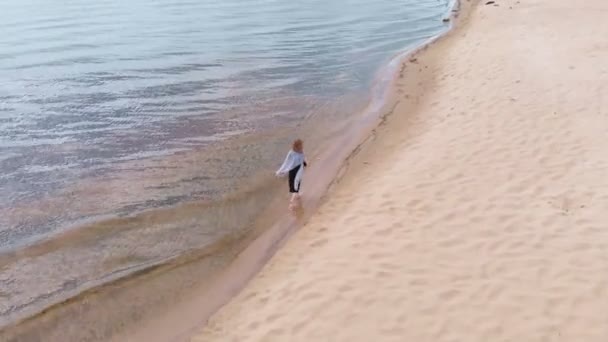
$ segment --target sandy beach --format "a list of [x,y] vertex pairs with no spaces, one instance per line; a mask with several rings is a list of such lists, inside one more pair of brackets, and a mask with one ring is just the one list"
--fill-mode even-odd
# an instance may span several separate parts
[[463,1],[459,25],[448,36],[412,57],[396,81],[394,93],[395,108],[347,167],[346,173],[316,214],[280,250],[249,285],[192,337],[190,341],[481,341],[563,341],[608,342],[608,42],[608,2],[601,0],[578,2],[570,0],[500,0],[493,4]]

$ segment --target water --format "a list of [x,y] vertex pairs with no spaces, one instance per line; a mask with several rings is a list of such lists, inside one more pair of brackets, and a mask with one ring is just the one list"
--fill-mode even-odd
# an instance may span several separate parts
[[175,0],[67,0],[60,3],[42,0],[2,0],[0,8],[0,198],[0,328],[87,289],[212,244],[228,235],[241,233],[272,198],[283,190],[270,175],[282,158],[290,140],[297,134],[304,136],[309,154],[321,148],[342,124],[368,104],[376,76],[396,53],[413,47],[447,28],[441,20],[449,10],[450,0],[312,0],[308,1],[248,0],[197,1]]

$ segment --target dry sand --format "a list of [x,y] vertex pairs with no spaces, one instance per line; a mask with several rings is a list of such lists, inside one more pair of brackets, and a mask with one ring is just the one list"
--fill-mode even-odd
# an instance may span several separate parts
[[608,342],[608,110],[608,2],[604,0],[498,0],[499,6],[479,4],[452,34],[416,56],[418,60],[408,64],[396,87],[397,108],[351,163],[346,174],[316,215],[285,245],[243,292],[212,318],[191,341],[484,341],[555,341]]

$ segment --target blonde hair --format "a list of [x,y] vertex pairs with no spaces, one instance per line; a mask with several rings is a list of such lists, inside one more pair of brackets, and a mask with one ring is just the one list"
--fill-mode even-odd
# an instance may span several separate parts
[[292,150],[296,152],[301,153],[303,152],[303,142],[301,139],[297,139],[293,142],[292,146]]

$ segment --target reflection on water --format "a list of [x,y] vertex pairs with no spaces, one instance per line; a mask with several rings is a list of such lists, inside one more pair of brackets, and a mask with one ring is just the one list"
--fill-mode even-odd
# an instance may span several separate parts
[[331,134],[331,129],[367,104],[376,72],[397,52],[412,47],[446,28],[441,19],[448,9],[448,0],[360,0],[262,1],[70,0],[59,3],[42,0],[5,0],[0,5],[0,222],[0,326],[28,315],[79,291],[208,245],[227,235],[244,229],[271,198],[283,190],[267,177],[279,162],[295,131],[306,137],[308,150],[317,149]]

